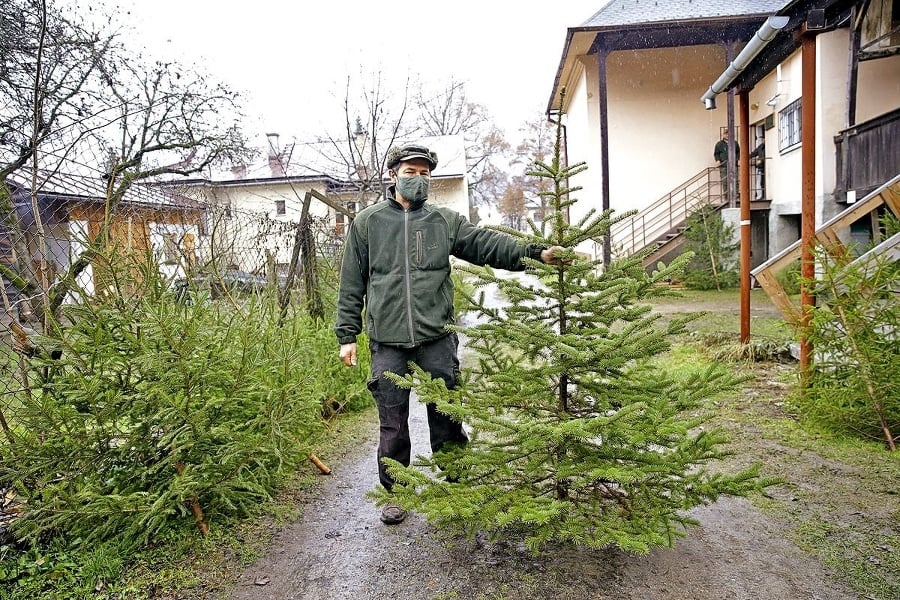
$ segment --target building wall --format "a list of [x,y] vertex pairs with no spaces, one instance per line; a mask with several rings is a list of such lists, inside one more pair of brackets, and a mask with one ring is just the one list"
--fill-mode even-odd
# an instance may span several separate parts
[[[316,181],[291,184],[279,181],[268,183],[248,183],[244,185],[223,185],[215,188],[215,199],[220,205],[227,202],[229,206],[237,211],[243,211],[264,214],[271,219],[296,222],[300,219],[305,193],[311,189],[326,194],[325,181]],[[327,205],[315,200],[311,204],[311,213],[315,216],[324,217],[328,215]],[[285,215],[276,215],[276,201],[285,201]]]
[[[760,123],[770,116],[774,119],[774,127],[766,131],[766,177],[768,196],[772,201],[769,225],[769,255],[773,255],[797,240],[799,236],[798,222],[801,213],[802,175],[801,146],[781,151],[778,146],[778,131],[783,109],[802,96],[802,54],[799,49],[780,65],[749,93],[751,124]],[[848,126],[848,69],[849,31],[845,28],[818,35],[816,61],[816,111],[817,115],[815,163],[815,218],[817,227],[845,209],[846,205],[835,200],[834,191],[837,184],[835,136]],[[900,107],[900,56],[860,63],[857,88],[857,124]]]
[[432,179],[430,187],[430,191],[429,202],[438,205],[448,207],[468,218],[469,211],[468,187],[465,177],[455,177],[451,178],[444,178]]
[[[718,109],[706,111],[698,98],[728,65],[723,45],[613,52],[607,62],[609,140],[610,206],[618,212],[646,207],[713,163],[712,149],[727,121],[727,95],[717,96]],[[784,108],[802,96],[802,55],[799,49],[748,92],[750,124],[764,128],[766,197],[771,203],[771,211],[754,211],[754,239],[767,245],[753,252],[756,265],[798,239],[802,186],[801,146],[779,149],[779,126]],[[816,224],[825,222],[846,207],[833,198],[837,181],[834,137],[848,125],[849,29],[843,28],[818,35],[817,42],[815,184]],[[601,209],[602,194],[598,59],[596,55],[577,56],[579,65],[566,75],[570,103],[566,117],[569,164],[585,160],[590,168],[573,183],[583,187],[571,215],[574,222],[591,209]],[[861,123],[900,107],[900,56],[859,62],[856,124]],[[741,148],[744,157],[757,146],[752,132],[748,148]],[[569,50],[584,52],[590,44],[583,40]],[[739,122],[739,102],[735,102],[735,121]],[[597,248],[579,248],[596,256]]]
[[[367,202],[362,202],[358,192],[334,193],[327,192],[324,179],[291,184],[283,181],[238,183],[230,182],[226,185],[211,184],[195,188],[194,198],[219,209],[211,212],[213,241],[206,251],[208,261],[214,256],[227,265],[251,273],[265,273],[271,262],[282,269],[290,263],[296,233],[294,226],[301,218],[304,196],[311,188],[339,203],[356,202],[356,211],[360,210]],[[334,209],[313,197],[310,208],[318,244],[321,248],[336,248],[345,233],[347,221],[336,217]],[[448,206],[468,217],[468,192],[465,174],[457,176],[433,179],[430,201]],[[276,215],[276,204],[279,200],[285,203],[285,215]]]
[[[589,167],[572,180],[572,185],[584,188],[573,196],[579,201],[570,208],[570,221],[577,222],[591,209],[602,210],[602,171],[600,151],[601,135],[598,91],[598,61],[596,55],[588,55],[580,57],[581,76],[575,79],[567,90],[570,109],[565,118],[568,159],[570,165],[585,161]],[[586,242],[575,249],[596,256],[602,252],[602,246],[591,242]]]
[[[723,105],[715,111],[706,111],[699,98],[725,67],[725,49],[720,46],[692,46],[688,47],[612,52],[607,59],[610,196],[610,207],[618,213],[645,208],[714,163],[713,148],[728,117]],[[570,98],[569,111],[566,117],[569,164],[585,161],[589,168],[572,183],[584,187],[577,195],[579,202],[572,208],[571,219],[577,220],[591,209],[601,210],[602,202],[602,177],[600,157],[601,128],[600,123],[598,58],[595,54],[578,57],[582,66],[580,76],[574,77],[567,92]],[[597,248],[579,247],[578,250],[597,255]]]
[[[211,211],[213,246],[208,247],[206,261],[214,258],[224,266],[255,274],[267,273],[271,262],[283,267],[289,264],[292,256],[295,233],[293,224],[299,222],[302,212],[304,196],[311,189],[325,194],[325,181],[297,182],[272,181],[272,182],[220,185],[213,184],[203,189],[203,200],[220,210]],[[314,198],[309,209],[313,217],[333,220],[326,205]],[[284,201],[285,215],[277,215],[276,201]]]
[[900,107],[900,55],[893,56],[859,63],[857,85],[859,90],[865,90],[865,93],[859,94],[857,101],[857,109],[856,122],[860,123]]

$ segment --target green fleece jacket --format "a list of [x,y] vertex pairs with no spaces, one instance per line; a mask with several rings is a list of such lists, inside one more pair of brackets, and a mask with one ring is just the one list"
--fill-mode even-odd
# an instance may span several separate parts
[[453,289],[450,260],[451,255],[474,264],[516,271],[524,270],[523,256],[540,260],[541,246],[521,244],[512,236],[472,225],[465,217],[450,209],[421,202],[406,210],[394,199],[394,189],[392,185],[386,200],[366,208],[357,215],[350,228],[344,248],[335,331],[340,344],[353,343],[362,331],[362,313],[365,305],[366,330],[371,340],[397,346],[412,347],[447,335],[446,325],[453,323]]

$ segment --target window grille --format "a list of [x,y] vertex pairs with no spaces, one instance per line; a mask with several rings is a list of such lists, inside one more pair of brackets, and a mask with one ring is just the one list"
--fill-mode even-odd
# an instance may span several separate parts
[[778,124],[779,130],[779,149],[782,153],[799,145],[801,141],[801,120],[802,98],[799,98],[792,102],[779,112]]

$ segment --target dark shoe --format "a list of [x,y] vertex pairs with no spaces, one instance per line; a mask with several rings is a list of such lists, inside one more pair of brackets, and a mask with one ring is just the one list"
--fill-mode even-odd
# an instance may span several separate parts
[[407,515],[407,511],[406,511],[396,504],[387,504],[382,509],[380,518],[382,522],[389,525],[398,524],[404,521]]

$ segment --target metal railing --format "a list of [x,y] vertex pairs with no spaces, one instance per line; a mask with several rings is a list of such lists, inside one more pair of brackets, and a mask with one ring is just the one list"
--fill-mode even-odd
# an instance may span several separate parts
[[690,213],[700,207],[710,203],[720,206],[723,200],[718,167],[708,167],[697,174],[639,212],[615,224],[610,230],[613,250],[621,256],[628,256],[652,246],[665,242],[667,238],[679,231]]

